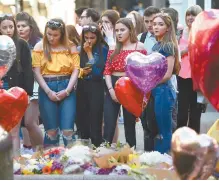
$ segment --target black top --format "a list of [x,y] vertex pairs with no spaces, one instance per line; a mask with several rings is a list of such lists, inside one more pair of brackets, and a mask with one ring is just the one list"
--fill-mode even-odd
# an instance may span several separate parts
[[4,80],[2,81],[7,81],[9,85],[9,88],[17,86],[23,88],[27,93],[30,97],[33,93],[33,89],[34,79],[32,68],[32,62],[31,53],[28,44],[25,40],[19,38],[16,46],[17,52],[17,58],[14,62],[12,66],[8,72],[6,77],[2,79]]

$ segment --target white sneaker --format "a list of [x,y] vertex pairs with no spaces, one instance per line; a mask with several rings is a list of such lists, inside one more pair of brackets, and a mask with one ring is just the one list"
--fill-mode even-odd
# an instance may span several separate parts
[[30,149],[22,147],[20,150],[20,154],[23,155],[31,155],[35,152],[31,149]]

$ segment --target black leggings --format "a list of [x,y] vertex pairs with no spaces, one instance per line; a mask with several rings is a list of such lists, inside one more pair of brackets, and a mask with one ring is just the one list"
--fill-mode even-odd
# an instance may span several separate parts
[[192,128],[193,129],[198,133],[200,132],[200,122],[202,109],[198,106],[197,99],[197,92],[193,90],[193,85],[192,80],[191,78],[185,79],[178,77],[178,87],[179,91],[178,98],[178,107],[177,126],[179,128],[185,126],[187,126],[188,119],[189,121],[188,127]]
[[[112,142],[114,135],[117,122],[117,120],[120,108],[121,105],[112,100],[108,90],[106,92],[104,104],[104,136],[105,141],[112,143]],[[123,107],[124,124],[126,141],[131,147],[136,146],[136,138],[135,123],[136,125],[135,118],[136,120],[135,116],[130,113]],[[113,86],[114,88],[116,81],[121,77],[111,76]]]
[[104,93],[104,84],[103,80],[84,80],[80,79],[78,82],[77,91],[77,100],[76,113],[77,125],[81,135],[82,140],[83,139],[87,139],[91,138],[92,143],[96,146],[99,146],[102,142],[102,125],[103,115]]

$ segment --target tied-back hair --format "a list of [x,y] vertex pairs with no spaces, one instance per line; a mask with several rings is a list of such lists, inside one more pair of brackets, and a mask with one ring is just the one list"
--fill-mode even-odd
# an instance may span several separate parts
[[161,41],[161,48],[162,48],[168,52],[172,52],[173,56],[174,54],[175,59],[173,71],[173,75],[174,74],[178,75],[180,70],[179,54],[178,47],[178,42],[176,36],[174,24],[171,18],[168,14],[164,13],[158,13],[160,14],[156,14],[155,18],[159,17],[163,20],[166,25],[168,29],[168,30],[165,34]]
[[136,35],[138,35],[144,32],[146,32],[146,29],[143,18],[137,11],[132,11],[128,14],[132,14],[134,17],[136,24],[135,31],[136,29]]
[[96,64],[98,68],[104,68],[105,63],[103,55],[103,50],[102,52],[104,45],[108,50],[108,45],[104,39],[99,28],[98,24],[93,22],[89,23],[85,26],[91,27],[95,27],[95,32],[90,29],[91,28],[85,29],[83,27],[81,37],[81,43],[80,60],[80,67],[84,68],[87,62],[88,62],[88,58],[87,54],[84,50],[83,47],[85,42],[85,38],[84,37],[87,32],[90,32],[95,34],[97,38],[97,39],[96,43],[92,46],[92,53],[94,49],[97,49],[100,56],[99,60]]
[[12,21],[14,26],[14,33],[12,37],[12,39],[14,42],[16,49],[16,60],[17,68],[18,72],[21,72],[22,70],[22,68],[19,62],[20,60],[20,47],[18,41],[19,43],[18,31],[17,33],[16,23],[13,15],[6,15],[0,18],[0,26],[2,22],[2,21],[7,20]]
[[37,42],[38,44],[38,42],[43,36],[39,29],[39,28],[36,22],[32,16],[25,12],[19,12],[16,16],[16,22],[18,23],[20,21],[25,21],[30,28],[31,29],[28,42],[33,48]]
[[79,46],[81,40],[79,35],[75,27],[76,26],[70,25],[66,25],[66,28],[69,40],[73,42],[76,46]]
[[[130,33],[130,42],[133,43],[139,42],[138,41],[137,37],[134,26],[131,20],[127,18],[121,18],[115,23],[118,24],[120,23],[124,25],[129,29]],[[123,46],[121,42],[120,43],[116,37],[116,45],[115,49],[110,57],[110,62],[112,62],[113,58],[120,53],[121,50]]]
[[107,10],[102,13],[101,18],[105,16],[109,19],[113,26],[115,27],[116,22],[119,20],[120,16],[119,12],[115,11],[117,10],[113,10],[109,9],[111,10]]
[[65,24],[62,19],[55,18],[50,20],[50,21],[56,22],[61,24],[61,27],[51,27],[48,25],[48,21],[45,27],[44,35],[43,40],[43,50],[45,58],[49,61],[52,61],[51,54],[51,47],[47,38],[47,29],[49,28],[53,30],[60,30],[61,35],[60,40],[60,44],[64,46],[67,50],[68,48],[69,53],[71,52],[70,47],[70,41],[68,40],[66,28]]

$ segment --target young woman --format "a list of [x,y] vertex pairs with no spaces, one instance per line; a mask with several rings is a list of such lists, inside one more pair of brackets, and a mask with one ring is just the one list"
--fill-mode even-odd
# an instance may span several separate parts
[[[109,142],[112,143],[113,138],[116,126],[117,119],[119,111],[121,105],[118,101],[116,97],[114,89],[115,83],[120,77],[126,76],[125,71],[125,60],[128,54],[137,51],[145,54],[147,53],[142,43],[138,42],[134,27],[130,19],[124,18],[120,18],[117,22],[115,26],[116,38],[116,46],[115,50],[109,50],[108,57],[104,73],[105,77],[106,84],[108,89],[106,93],[104,105],[104,139]],[[130,113],[124,108],[123,108],[125,135],[127,143],[131,146],[136,146],[135,121],[135,116]]]
[[131,12],[127,14],[126,18],[129,18],[132,22],[136,31],[137,36],[138,35],[144,32],[146,32],[146,29],[143,18],[139,13],[135,11],[131,11]]
[[182,37],[180,40],[181,58],[182,56],[181,69],[178,78],[178,87],[179,91],[178,98],[178,110],[177,123],[177,127],[179,128],[183,126],[187,126],[187,123],[189,119],[189,123],[188,126],[193,129],[198,133],[200,132],[200,123],[202,108],[198,107],[197,98],[197,92],[193,90],[193,84],[191,76],[191,71],[188,53],[188,40],[190,31],[192,24],[195,19],[195,18],[202,10],[201,6],[196,5],[189,7],[186,12],[186,16],[185,17],[187,28],[184,29]]
[[[3,86],[4,89],[8,89],[15,86],[18,86],[22,88],[27,92],[29,96],[32,96],[33,92],[33,86],[34,80],[31,63],[31,54],[28,45],[25,40],[18,38],[18,36],[15,21],[13,16],[11,15],[4,15],[4,14],[0,16],[0,31],[2,35],[6,35],[12,38],[15,44],[16,48],[16,60],[15,60],[13,65],[5,77],[2,79],[4,83]],[[12,131],[14,156],[15,155],[16,157],[19,153],[18,151],[20,148],[20,144],[19,131],[20,125],[17,125]]]
[[52,19],[47,22],[45,29],[43,40],[36,44],[32,53],[32,63],[36,79],[39,84],[39,104],[40,114],[42,118],[46,134],[45,135],[44,142],[45,146],[54,145],[59,145],[59,137],[61,133],[64,141],[65,147],[74,137],[74,123],[76,112],[76,94],[74,90],[74,87],[77,81],[80,65],[80,61],[78,53],[76,53],[76,47],[68,40],[65,26],[64,22],[60,19]]
[[92,143],[96,146],[99,146],[102,142],[102,121],[103,115],[104,93],[104,88],[103,73],[107,56],[108,50],[108,45],[104,40],[97,24],[95,23],[90,23],[87,25],[83,26],[82,33],[82,38],[80,56],[81,60],[80,67],[81,65],[80,77],[77,88],[77,119],[80,123],[79,129],[81,133],[81,139],[87,139],[91,138]]
[[[26,148],[30,148],[31,146],[35,147],[38,145],[42,145],[43,143],[43,137],[42,132],[38,126],[39,122],[39,115],[38,94],[38,90],[39,86],[37,82],[35,81],[34,83],[33,96],[30,97],[30,105],[29,105],[21,124],[22,128],[23,138],[23,147]],[[25,12],[21,12],[16,15],[16,18],[17,30],[20,37],[21,38],[27,41],[30,49],[32,51],[36,43],[38,43],[42,38],[42,36],[36,23],[32,16]]]
[[100,27],[105,40],[106,40],[107,44],[112,48],[114,48],[116,44],[115,29],[115,25],[118,20],[119,20],[120,16],[118,12],[114,10],[106,10],[106,12],[105,10],[101,16],[101,27]]
[[178,74],[180,67],[178,57],[178,45],[175,32],[174,27],[173,21],[169,15],[164,13],[161,13],[156,15],[153,21],[153,28],[154,34],[157,40],[157,42],[152,49],[152,50],[160,53],[166,57],[168,68],[166,73],[158,86],[152,90],[152,94],[154,98],[155,110],[155,115],[158,127],[159,137],[155,138],[155,150],[164,153],[170,151],[171,142],[172,134],[172,110],[175,103],[176,97],[176,93],[173,88],[172,84],[170,80],[173,74]]
[[[115,26],[116,22],[118,21],[120,17],[119,13],[115,10],[105,10],[101,16],[101,31],[106,41],[110,48],[114,50],[116,45],[116,41]],[[117,143],[118,141],[119,133],[118,122],[120,119],[122,123],[123,121],[122,108],[120,111],[119,117],[117,121],[117,123],[113,140],[113,143]],[[105,86],[106,88],[106,83]]]

